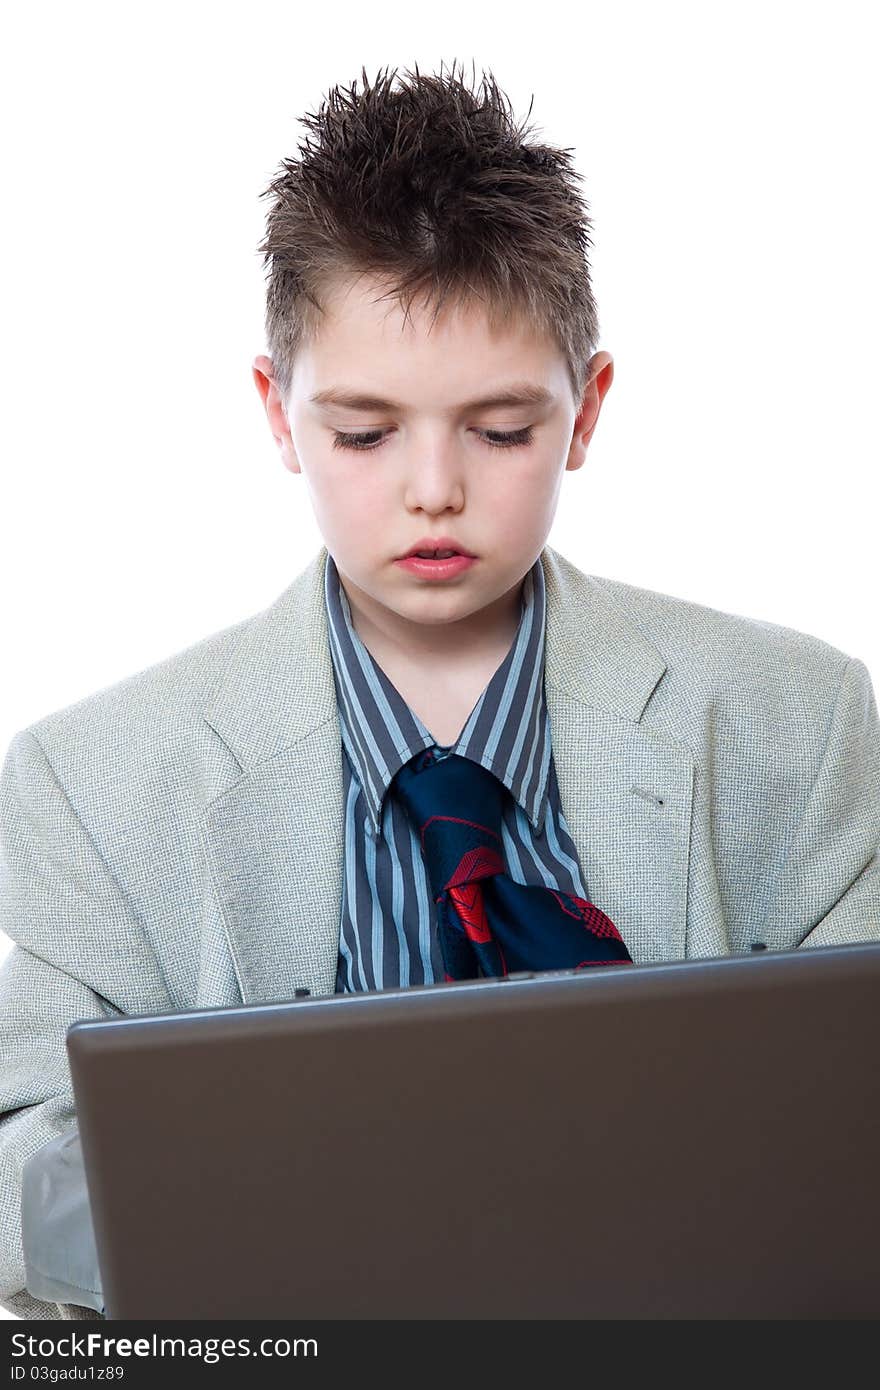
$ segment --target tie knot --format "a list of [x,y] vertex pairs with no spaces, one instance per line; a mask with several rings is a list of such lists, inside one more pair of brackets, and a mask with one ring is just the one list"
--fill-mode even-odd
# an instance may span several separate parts
[[440,759],[432,758],[429,750],[417,755],[401,768],[395,778],[398,796],[420,840],[435,897],[449,887],[505,871],[501,834],[505,787],[493,773],[470,759],[456,754]]

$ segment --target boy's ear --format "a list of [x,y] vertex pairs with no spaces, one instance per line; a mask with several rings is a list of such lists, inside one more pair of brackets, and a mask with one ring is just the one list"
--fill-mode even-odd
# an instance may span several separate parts
[[604,397],[611,385],[614,373],[613,358],[608,352],[602,351],[591,357],[588,378],[574,425],[572,439],[566,464],[566,470],[577,470],[585,461],[587,449],[597,422]]
[[252,372],[257,389],[264,406],[275,441],[279,449],[285,466],[292,472],[299,473],[301,469],[292,441],[286,409],[275,380],[273,363],[267,355],[257,355],[252,366]]

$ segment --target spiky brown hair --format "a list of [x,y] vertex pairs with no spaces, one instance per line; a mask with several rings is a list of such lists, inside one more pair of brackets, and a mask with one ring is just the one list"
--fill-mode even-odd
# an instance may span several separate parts
[[362,67],[363,88],[334,86],[318,110],[300,118],[309,135],[298,145],[300,159],[283,160],[276,176],[260,196],[272,198],[265,237],[259,247],[268,274],[265,328],[277,388],[286,401],[298,348],[316,332],[322,312],[321,293],[341,275],[377,273],[391,282],[387,297],[396,297],[407,317],[418,294],[437,317],[444,303],[480,301],[493,326],[513,316],[555,340],[566,359],[575,400],[579,406],[599,332],[587,257],[591,223],[569,150],[525,141],[533,127],[514,121],[509,99],[484,70],[479,89],[466,86],[453,61],[451,70],[434,75],[385,68],[371,85]]

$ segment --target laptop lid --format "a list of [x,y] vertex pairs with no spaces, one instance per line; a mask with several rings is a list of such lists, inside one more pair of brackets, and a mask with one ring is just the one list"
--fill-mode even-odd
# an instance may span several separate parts
[[652,965],[560,972],[72,1024],[67,1043],[107,1313],[112,1318],[854,1318],[880,1315],[880,1083],[877,1063],[880,943]]

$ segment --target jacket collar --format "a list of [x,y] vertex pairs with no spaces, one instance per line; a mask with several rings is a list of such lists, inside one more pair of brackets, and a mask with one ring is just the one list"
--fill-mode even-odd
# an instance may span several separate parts
[[[209,724],[223,738],[245,770],[289,748],[338,715],[325,602],[326,546],[321,550],[274,603],[246,623],[213,701],[204,713]],[[545,683],[582,704],[636,724],[667,666],[659,652],[595,578],[585,574],[548,545],[541,553],[546,597]]]

